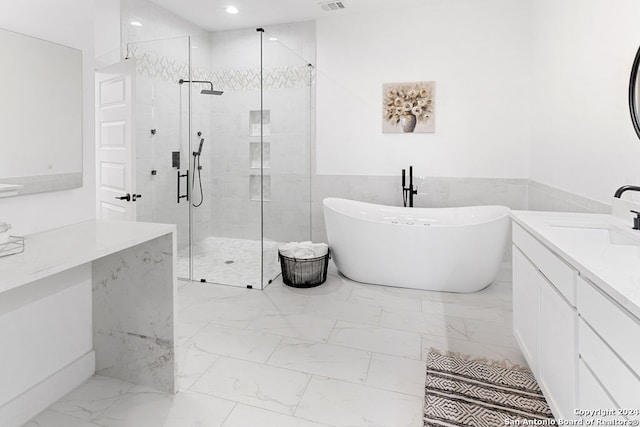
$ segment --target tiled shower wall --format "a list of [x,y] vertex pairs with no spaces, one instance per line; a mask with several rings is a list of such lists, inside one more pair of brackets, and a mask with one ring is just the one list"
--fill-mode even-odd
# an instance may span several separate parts
[[[265,239],[277,241],[308,240],[310,236],[310,123],[311,119],[310,98],[313,87],[313,71],[303,59],[277,41],[268,40],[274,35],[294,51],[315,56],[315,28],[312,22],[271,26],[265,29],[262,47],[262,81],[264,161],[262,171],[260,167],[260,109],[261,105],[260,80],[260,33],[254,29],[212,33],[211,77],[215,85],[226,92],[214,106],[211,118],[214,140],[212,148],[213,162],[211,190],[209,202],[214,207],[210,221],[212,235],[216,236],[259,240],[262,227]],[[261,186],[264,203],[260,204]]]

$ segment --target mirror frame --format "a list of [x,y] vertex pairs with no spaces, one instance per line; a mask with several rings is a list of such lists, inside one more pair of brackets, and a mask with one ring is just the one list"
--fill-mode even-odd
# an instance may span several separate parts
[[636,134],[640,139],[640,119],[638,111],[638,79],[640,64],[640,47],[636,54],[631,70],[629,86],[629,108],[632,121]]

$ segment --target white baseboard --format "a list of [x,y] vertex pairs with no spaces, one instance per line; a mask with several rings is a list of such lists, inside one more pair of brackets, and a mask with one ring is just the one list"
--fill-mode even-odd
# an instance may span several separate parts
[[7,427],[20,427],[62,397],[77,387],[95,373],[95,352],[92,350],[23,393],[0,407],[0,426]]

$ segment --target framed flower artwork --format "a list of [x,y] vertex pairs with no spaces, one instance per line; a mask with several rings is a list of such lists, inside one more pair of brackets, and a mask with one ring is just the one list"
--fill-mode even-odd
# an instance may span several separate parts
[[433,133],[435,129],[435,81],[425,82],[389,83],[383,84],[383,133]]

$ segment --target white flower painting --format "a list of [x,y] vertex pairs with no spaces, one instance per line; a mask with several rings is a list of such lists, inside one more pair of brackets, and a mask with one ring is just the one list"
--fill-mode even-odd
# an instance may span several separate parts
[[383,84],[383,133],[433,133],[435,129],[435,81],[426,82],[390,83]]

